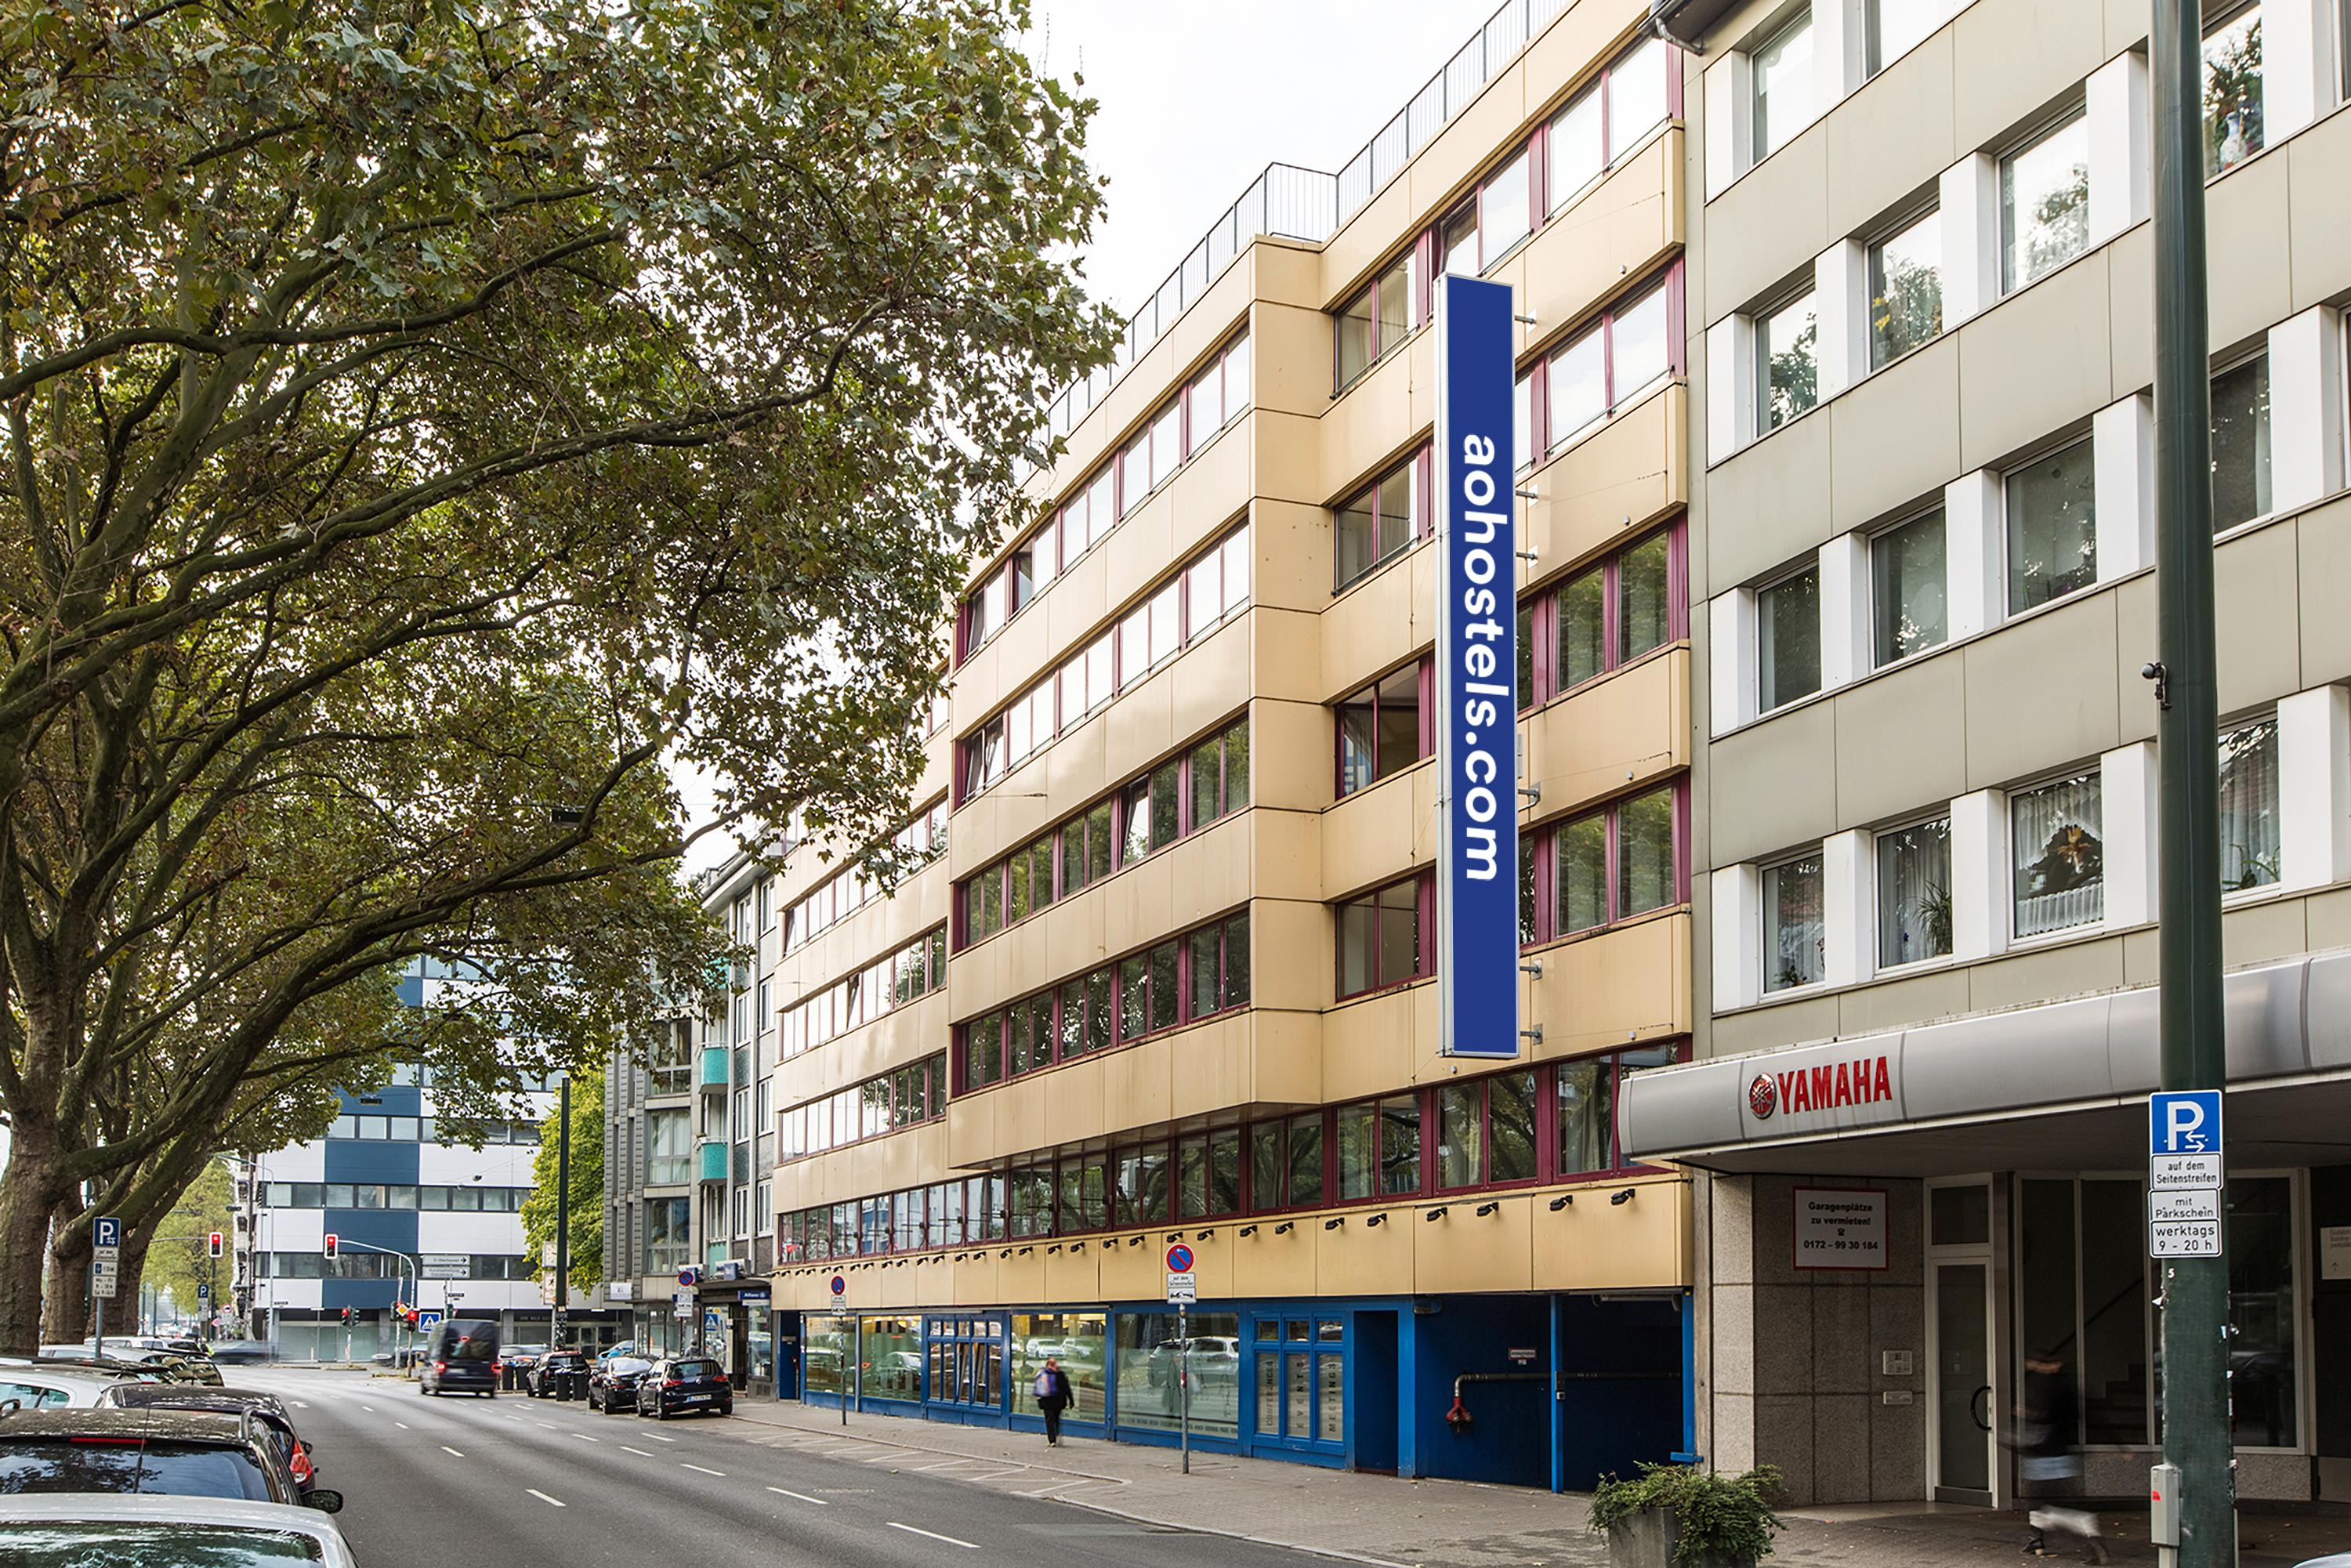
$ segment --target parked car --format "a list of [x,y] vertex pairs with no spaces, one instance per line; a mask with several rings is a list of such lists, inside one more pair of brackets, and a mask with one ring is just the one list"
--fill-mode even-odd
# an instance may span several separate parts
[[275,1346],[267,1342],[256,1340],[213,1341],[209,1353],[215,1364],[247,1364],[274,1360],[277,1354]]
[[495,1398],[496,1392],[496,1359],[500,1343],[496,1322],[480,1319],[448,1319],[436,1325],[420,1368],[422,1393],[433,1396],[451,1392],[474,1393]]
[[715,1359],[700,1356],[668,1358],[655,1363],[637,1382],[635,1392],[635,1414],[664,1419],[673,1415],[706,1414],[731,1416],[734,1392],[728,1379]]
[[290,1448],[280,1434],[248,1413],[238,1416],[193,1411],[101,1408],[42,1412],[0,1418],[0,1495],[94,1491],[227,1499],[272,1503],[300,1502],[330,1513],[342,1507],[341,1494],[320,1488],[304,1493],[292,1475]]
[[[588,1358],[578,1350],[550,1350],[531,1363],[527,1374],[526,1391],[532,1397],[554,1397],[564,1391],[558,1379],[576,1377],[585,1380],[589,1368]],[[584,1387],[584,1384],[573,1386],[573,1393]]]
[[99,1403],[108,1407],[204,1411],[239,1416],[247,1413],[278,1435],[287,1452],[288,1469],[299,1491],[307,1494],[318,1485],[319,1470],[315,1451],[298,1435],[290,1411],[279,1396],[261,1390],[193,1387],[165,1385],[122,1384],[108,1389]]
[[653,1364],[649,1361],[632,1356],[616,1356],[603,1360],[590,1371],[588,1388],[589,1407],[611,1415],[634,1411],[638,1383]]
[[163,1497],[84,1492],[13,1497],[0,1523],[0,1562],[37,1564],[135,1562],[146,1568],[219,1568],[224,1563],[253,1568],[358,1568],[357,1561],[335,1524],[317,1510],[262,1502],[181,1496]]
[[59,1408],[89,1408],[100,1405],[106,1393],[127,1380],[123,1375],[39,1358],[0,1357],[0,1406],[11,1413]]

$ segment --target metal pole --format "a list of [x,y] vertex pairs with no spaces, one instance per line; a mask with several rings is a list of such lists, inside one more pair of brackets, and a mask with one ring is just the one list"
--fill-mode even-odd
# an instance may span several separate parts
[[[2202,99],[2201,11],[2199,0],[2155,0],[2151,33],[2156,346],[2156,514],[2158,616],[2160,1082],[2167,1091],[2226,1088],[2221,972],[2209,345]],[[2163,1457],[2180,1469],[2181,1568],[2210,1568],[2237,1562],[2228,1390],[2228,1264],[2224,1257],[2165,1260],[2161,1298]]]
[[569,1248],[568,1244],[570,1087],[568,1072],[559,1082],[557,1218],[555,1271],[550,1340],[557,1345],[563,1342],[568,1294]]
[[103,1357],[105,1331],[104,1297],[97,1291],[95,1281],[95,1264],[92,1264],[90,1292],[94,1312],[92,1356],[96,1358]]
[[1179,1392],[1179,1441],[1182,1473],[1188,1475],[1191,1471],[1189,1443],[1188,1308],[1186,1303],[1178,1301]]

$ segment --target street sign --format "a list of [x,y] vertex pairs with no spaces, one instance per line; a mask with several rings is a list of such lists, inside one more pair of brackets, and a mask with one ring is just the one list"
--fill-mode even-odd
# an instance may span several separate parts
[[200,1281],[196,1287],[196,1296],[200,1306],[210,1301],[211,1291],[210,1285]]
[[1166,1301],[1171,1304],[1191,1304],[1196,1302],[1196,1274],[1190,1271],[1170,1271],[1166,1276]]
[[681,1320],[690,1320],[694,1313],[694,1298],[691,1292],[681,1291],[673,1293],[673,1312],[674,1317]]
[[426,1268],[438,1267],[470,1266],[470,1254],[421,1253],[419,1257],[420,1265]]
[[120,1251],[122,1226],[119,1217],[99,1217],[93,1220],[92,1271],[91,1287],[93,1297],[99,1299],[110,1299],[118,1293],[120,1283]]
[[2159,1092],[2149,1096],[2148,1250],[2152,1259],[2221,1257],[2224,1233],[2221,1191],[2226,1178],[2220,1092],[2216,1090]]
[[469,1281],[471,1277],[471,1257],[455,1257],[422,1260],[419,1272],[423,1280]]
[[444,1314],[440,1309],[423,1309],[416,1313],[416,1324],[419,1329],[425,1329],[434,1327],[442,1322]]
[[1188,1272],[1193,1270],[1195,1259],[1190,1246],[1179,1242],[1167,1248],[1165,1257],[1165,1267],[1170,1273]]
[[845,1296],[846,1287],[845,1277],[837,1273],[831,1278],[830,1284],[831,1293],[837,1302]]

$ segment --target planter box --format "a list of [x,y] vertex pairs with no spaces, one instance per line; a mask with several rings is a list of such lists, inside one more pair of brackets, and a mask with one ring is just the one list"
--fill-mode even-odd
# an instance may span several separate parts
[[[1673,1556],[1679,1534],[1677,1521],[1671,1513],[1653,1509],[1633,1515],[1610,1530],[1608,1535],[1610,1568],[1676,1568]],[[1698,1559],[1702,1568],[1755,1568],[1755,1557],[1707,1552]]]

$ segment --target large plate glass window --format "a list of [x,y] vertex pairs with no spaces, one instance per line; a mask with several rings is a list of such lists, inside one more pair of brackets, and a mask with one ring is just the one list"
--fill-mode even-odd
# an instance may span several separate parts
[[2095,583],[2097,576],[2093,443],[2085,439],[2006,474],[2003,479],[2009,587],[2009,612],[2016,614]]
[[1816,406],[1818,396],[1818,329],[1815,294],[1810,290],[1755,317],[1758,434],[1767,434]]
[[2222,890],[2241,892],[2277,883],[2281,870],[2280,794],[2278,725],[2274,717],[2264,717],[2223,732],[2219,743],[2219,807]]
[[2272,435],[2268,353],[2261,352],[2214,376],[2210,382],[2212,521],[2217,532],[2269,514],[2272,507]]
[[1940,272],[1940,213],[1931,211],[1870,246],[1868,256],[1872,369],[1881,368],[1940,334],[1943,328],[1942,288]]
[[1813,16],[1809,5],[1753,52],[1751,58],[1753,162],[1761,162],[1813,120]]
[[2207,176],[2218,176],[2262,150],[2265,143],[2263,115],[2262,5],[2253,4],[2229,10],[2207,26],[2202,44],[2202,110]]
[[1825,977],[1824,878],[1823,855],[1817,847],[1802,854],[1765,868],[1761,874],[1764,930],[1764,988],[1767,992],[1816,983]]
[[1818,567],[1813,564],[1758,592],[1758,712],[1766,712],[1819,691],[1821,685],[1821,627]]
[[2014,933],[2019,938],[2100,922],[2103,918],[2103,856],[2101,779],[2095,771],[2011,794]]
[[1869,544],[1872,580],[1872,611],[1875,664],[1880,668],[1944,643],[1948,634],[1947,602],[1946,519],[1939,509],[1874,536]]
[[1952,951],[1950,824],[1948,815],[1877,833],[1876,840],[1878,917],[1878,965],[1887,968],[1948,956]]
[[2085,112],[2077,110],[2000,162],[2002,294],[2019,289],[2070,262],[2087,248],[2089,205],[2089,131]]

